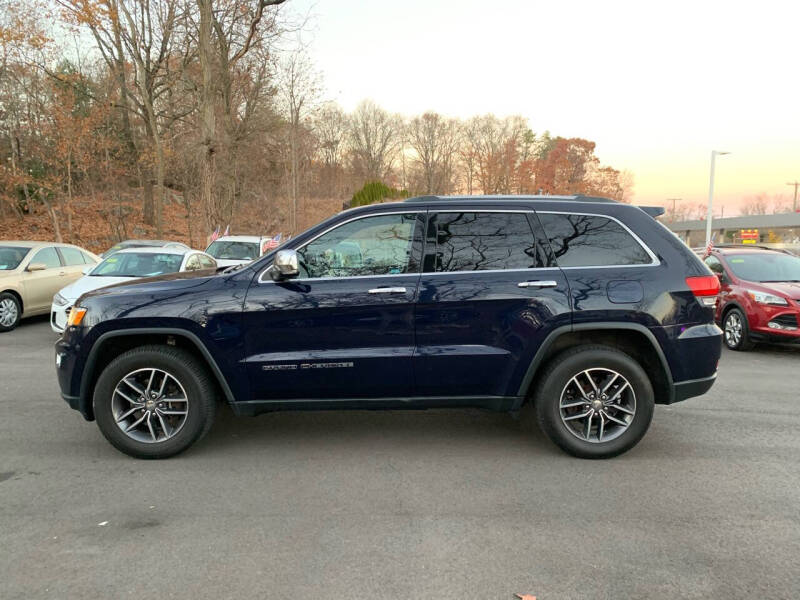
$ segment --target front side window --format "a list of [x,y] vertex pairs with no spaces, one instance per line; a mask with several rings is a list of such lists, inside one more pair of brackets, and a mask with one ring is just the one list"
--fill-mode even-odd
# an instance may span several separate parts
[[183,255],[167,253],[124,252],[111,255],[102,262],[91,272],[90,276],[117,277],[147,277],[178,272],[183,260]]
[[[524,269],[546,266],[536,247],[531,227],[526,213],[474,212],[443,212],[435,215],[429,226],[428,244],[435,246],[435,255],[431,264],[426,264],[426,271],[445,272]],[[430,257],[430,248],[426,253]]]
[[30,247],[7,246],[0,246],[0,271],[9,271],[17,268],[30,250]]
[[623,227],[617,222],[610,218],[594,215],[538,213],[541,224],[549,239],[551,247],[559,267],[625,266],[632,265],[646,265],[652,263],[652,258],[637,240]]
[[31,261],[31,264],[36,263],[45,264],[48,269],[61,267],[61,261],[54,247],[48,247],[40,250],[35,254]]
[[413,273],[418,271],[422,235],[420,222],[415,213],[377,215],[348,222],[324,234],[297,250],[301,278],[371,276]]

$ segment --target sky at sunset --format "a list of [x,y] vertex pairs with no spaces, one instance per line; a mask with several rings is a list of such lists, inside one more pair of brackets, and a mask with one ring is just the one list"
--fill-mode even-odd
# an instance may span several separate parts
[[791,197],[792,190],[786,183],[800,177],[800,2],[677,1],[667,2],[472,1],[292,0],[292,10],[311,14],[311,28],[303,38],[324,78],[328,96],[350,111],[361,99],[371,98],[389,110],[408,115],[432,110],[460,118],[490,112],[500,115],[520,114],[528,118],[533,131],[588,138],[598,143],[596,153],[605,164],[635,173],[635,202],[662,203],[668,198],[683,198],[685,202],[706,202],[708,191],[709,156],[712,149],[731,151],[731,155],[718,158],[715,203],[725,206],[725,214],[734,214],[741,199],[761,192]]

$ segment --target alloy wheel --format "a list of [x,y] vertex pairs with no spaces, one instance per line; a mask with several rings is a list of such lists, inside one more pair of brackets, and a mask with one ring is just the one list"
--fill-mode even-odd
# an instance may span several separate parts
[[729,347],[734,347],[738,346],[742,338],[743,328],[742,320],[737,312],[730,312],[725,321],[724,333],[726,342]]
[[18,309],[16,304],[12,298],[5,298],[0,301],[0,325],[6,327],[10,327],[16,322],[18,314]]
[[605,368],[590,368],[577,374],[570,379],[563,389],[559,401],[559,409],[562,422],[570,433],[581,440],[592,443],[604,443],[617,438],[629,428],[636,413],[636,398],[633,388],[625,377],[616,371]]
[[113,418],[118,427],[129,437],[139,442],[150,443],[163,442],[175,436],[185,424],[189,409],[188,397],[180,381],[173,375],[161,369],[145,368],[128,373],[118,383],[113,392],[111,406]]

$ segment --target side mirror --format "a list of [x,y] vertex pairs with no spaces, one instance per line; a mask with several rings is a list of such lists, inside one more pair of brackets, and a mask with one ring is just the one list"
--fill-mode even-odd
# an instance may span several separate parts
[[286,249],[278,251],[273,264],[272,273],[273,279],[280,280],[295,277],[299,274],[299,261],[298,256],[295,250]]
[[43,263],[32,263],[27,266],[26,270],[30,272],[41,271],[42,271],[47,269],[47,265]]

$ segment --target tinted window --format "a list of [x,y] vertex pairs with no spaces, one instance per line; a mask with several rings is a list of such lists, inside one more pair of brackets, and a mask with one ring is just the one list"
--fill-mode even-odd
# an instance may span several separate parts
[[85,264],[83,253],[78,250],[79,249],[68,247],[60,247],[59,250],[61,253],[66,265],[69,266],[74,266],[81,265]]
[[714,274],[722,274],[724,273],[722,265],[716,257],[712,256],[707,256],[704,262]]
[[418,255],[422,240],[421,225],[415,213],[406,214],[377,215],[348,222],[324,234],[298,250],[301,277],[345,277],[410,273],[418,271]]
[[548,238],[559,267],[608,266],[649,264],[653,261],[650,256],[631,234],[614,220],[599,216],[537,213]]
[[82,252],[84,263],[90,265],[96,264],[96,259],[84,252]]
[[62,266],[60,259],[54,247],[49,247],[40,250],[36,253],[30,263],[41,263],[45,264],[47,268],[56,268]]
[[432,233],[429,233],[429,244],[435,244],[435,258],[432,266],[425,269],[440,272],[518,269],[534,268],[544,266],[537,252],[532,231],[526,213],[439,213],[431,223]]

